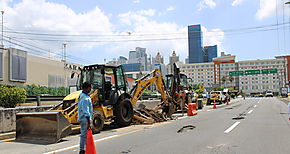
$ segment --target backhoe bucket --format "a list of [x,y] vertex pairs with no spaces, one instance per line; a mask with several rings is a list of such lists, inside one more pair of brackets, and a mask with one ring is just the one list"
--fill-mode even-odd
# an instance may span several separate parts
[[16,140],[24,141],[37,142],[55,143],[57,142],[62,138],[63,138],[67,136],[72,132],[71,125],[61,112],[36,112],[32,113],[20,113],[16,114]]

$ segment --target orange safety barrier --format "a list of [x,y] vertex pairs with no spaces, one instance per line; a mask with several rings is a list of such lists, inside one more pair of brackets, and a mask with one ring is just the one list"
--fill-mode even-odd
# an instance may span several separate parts
[[96,152],[96,148],[94,144],[93,134],[92,133],[92,129],[90,129],[92,128],[88,129],[87,134],[86,149],[86,154],[97,154]]
[[190,116],[198,115],[197,114],[196,107],[196,103],[189,103],[188,106],[188,111],[187,115]]

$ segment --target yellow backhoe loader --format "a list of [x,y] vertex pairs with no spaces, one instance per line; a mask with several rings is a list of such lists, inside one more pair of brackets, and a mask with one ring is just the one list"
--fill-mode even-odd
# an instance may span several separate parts
[[139,120],[149,120],[139,115],[134,115],[133,108],[145,89],[152,84],[155,83],[162,96],[163,101],[160,105],[165,115],[169,116],[174,112],[170,112],[170,103],[164,90],[164,85],[161,73],[159,69],[155,69],[152,73],[147,75],[138,81],[132,91],[132,97],[127,91],[126,82],[122,66],[92,65],[83,67],[78,78],[77,87],[78,91],[72,93],[65,97],[62,102],[49,110],[44,112],[32,113],[18,113],[16,116],[16,139],[18,140],[39,141],[52,143],[57,142],[62,138],[70,134],[71,132],[72,124],[78,124],[77,118],[78,110],[78,99],[81,92],[80,88],[84,82],[89,81],[92,85],[92,91],[90,95],[93,105],[92,129],[95,134],[103,130],[104,122],[113,122],[119,126],[127,126],[131,124],[133,117]]

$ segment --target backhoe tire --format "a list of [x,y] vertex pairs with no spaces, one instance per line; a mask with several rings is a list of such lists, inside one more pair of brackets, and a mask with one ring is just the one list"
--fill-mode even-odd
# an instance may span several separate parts
[[93,133],[98,133],[103,129],[104,123],[104,118],[101,112],[99,111],[95,111],[93,112],[92,121],[92,125],[91,123]]
[[115,106],[114,113],[115,116],[114,121],[119,127],[122,127],[130,125],[132,121],[134,112],[133,111],[133,107],[131,101],[129,99],[125,99],[123,100],[122,100]]

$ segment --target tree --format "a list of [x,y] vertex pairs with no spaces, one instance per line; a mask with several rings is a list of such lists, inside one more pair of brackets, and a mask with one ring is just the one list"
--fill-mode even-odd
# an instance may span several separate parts
[[228,80],[232,83],[234,80],[235,79],[231,76],[229,76]]
[[227,82],[227,77],[225,76],[223,76],[221,80],[225,87],[226,80]]

